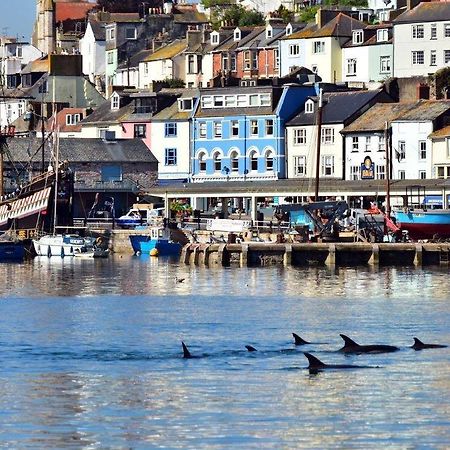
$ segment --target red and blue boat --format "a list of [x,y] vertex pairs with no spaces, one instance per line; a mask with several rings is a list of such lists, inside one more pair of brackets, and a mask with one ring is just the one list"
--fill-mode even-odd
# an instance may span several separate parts
[[439,237],[440,238],[450,238],[450,210],[444,209],[405,209],[392,212],[396,219],[397,223],[401,230],[407,230],[411,239],[426,239]]

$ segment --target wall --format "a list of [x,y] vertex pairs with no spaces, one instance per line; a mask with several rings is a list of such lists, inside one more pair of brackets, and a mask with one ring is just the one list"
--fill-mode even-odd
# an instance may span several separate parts
[[[122,130],[121,137],[124,138],[129,139],[133,139],[134,137],[134,125],[138,123],[139,122],[128,123],[130,122],[123,122],[122,125]],[[151,133],[152,123],[150,122],[144,123],[146,122],[140,122],[140,124],[144,124],[146,127],[146,136],[143,140],[143,141],[150,150],[151,148]]]

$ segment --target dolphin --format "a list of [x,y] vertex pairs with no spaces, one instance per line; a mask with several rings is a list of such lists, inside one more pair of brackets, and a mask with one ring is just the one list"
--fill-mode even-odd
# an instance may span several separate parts
[[304,345],[312,343],[305,340],[295,333],[292,333],[292,334],[294,338],[294,344],[297,346]]
[[183,354],[183,358],[188,359],[192,358],[192,356],[190,352],[184,342],[182,341]]
[[246,345],[245,347],[248,351],[249,352],[256,352],[257,350],[256,348],[250,345]]
[[311,354],[305,351],[304,354],[308,360],[309,364],[308,368],[311,373],[316,373],[323,370],[332,369],[345,369],[366,368],[376,368],[369,366],[363,366],[344,364],[326,364],[324,363],[316,357]]
[[388,345],[377,345],[379,344],[371,345],[360,345],[345,335],[339,334],[344,341],[344,346],[338,351],[346,353],[377,353],[394,352],[400,349],[394,346]]
[[414,342],[413,346],[410,347],[414,349],[414,350],[418,350],[434,348],[446,348],[447,346],[448,345],[434,344],[428,344],[424,343],[419,339],[416,337],[414,337]]

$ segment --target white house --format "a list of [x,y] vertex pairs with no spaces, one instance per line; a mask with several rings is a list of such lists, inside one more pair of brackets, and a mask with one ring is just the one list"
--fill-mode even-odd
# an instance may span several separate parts
[[105,23],[90,19],[87,26],[84,36],[79,40],[79,50],[83,58],[82,69],[83,73],[89,77],[90,81],[94,83],[99,78],[103,80],[105,75],[105,48],[106,40]]
[[429,137],[431,141],[432,169],[433,178],[450,179],[450,126],[446,126],[433,132]]
[[183,91],[183,94],[170,105],[156,114],[152,119],[151,134],[151,150],[158,161],[158,179],[161,181],[172,182],[189,180],[190,176],[191,134],[191,119],[199,94],[197,90],[188,90]]
[[393,57],[392,26],[388,24],[373,26],[368,26],[363,29],[353,30],[352,38],[344,47],[342,51],[342,81],[357,85],[370,82],[379,82],[391,77],[393,73]]
[[151,88],[153,82],[168,79],[183,78],[185,71],[185,59],[184,52],[187,46],[187,42],[186,38],[181,40],[176,40],[169,44],[162,47],[156,51],[139,63],[139,88],[144,89]]
[[304,24],[300,25],[290,23],[286,25],[285,32],[285,36],[278,41],[279,47],[279,66],[280,76],[282,77],[287,75],[295,69],[293,68],[301,67],[305,67],[306,63],[305,56],[306,53],[305,46],[306,41],[301,37],[301,32]]
[[401,14],[393,21],[394,31],[394,76],[400,78],[416,76],[427,76],[434,73],[440,68],[447,67],[450,63],[450,2],[423,2],[414,8]]

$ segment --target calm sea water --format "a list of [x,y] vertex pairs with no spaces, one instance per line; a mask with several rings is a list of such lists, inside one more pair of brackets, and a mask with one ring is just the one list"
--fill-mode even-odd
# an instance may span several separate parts
[[[225,449],[234,448],[374,449],[450,448],[450,348],[415,351],[409,348],[415,335],[427,342],[450,343],[450,287],[448,269],[380,268],[257,268],[205,269],[182,266],[164,260],[139,257],[114,257],[109,260],[39,259],[23,264],[0,265],[1,286],[0,319],[0,448],[148,449],[159,448]],[[343,345],[338,333],[345,333],[362,343],[383,343],[401,346],[401,351],[389,354],[345,356],[335,352]],[[378,366],[378,368],[331,371],[310,375],[302,350],[308,349],[327,363]],[[294,348],[292,331],[317,344]],[[180,341],[184,340],[196,358],[183,360]],[[259,352],[247,353],[245,344],[255,345]],[[177,283],[175,277],[185,278],[184,283]]]

